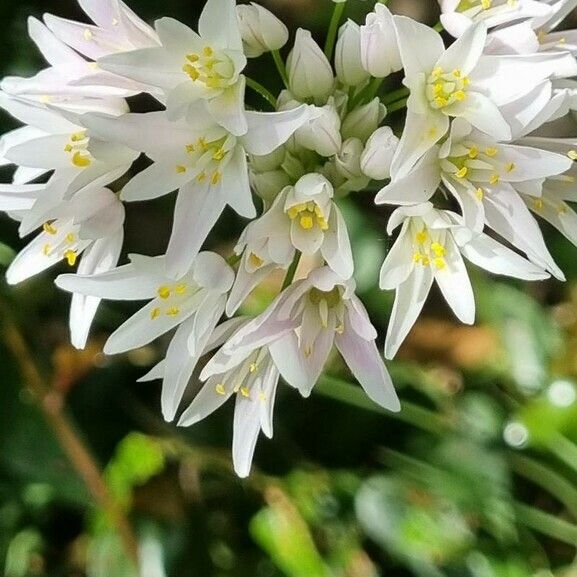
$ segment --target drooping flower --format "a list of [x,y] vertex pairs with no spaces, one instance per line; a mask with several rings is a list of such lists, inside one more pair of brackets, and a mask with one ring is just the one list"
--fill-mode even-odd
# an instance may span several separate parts
[[484,233],[474,234],[464,225],[461,217],[455,213],[434,209],[431,203],[399,208],[391,215],[387,229],[389,234],[402,224],[398,238],[389,252],[381,270],[380,287],[384,290],[396,290],[396,296],[389,323],[385,346],[385,357],[393,358],[421,312],[433,282],[437,283],[445,299],[455,314],[463,323],[473,324],[475,315],[475,304],[472,287],[464,264],[463,257],[491,273],[505,275],[527,280],[540,280],[549,276],[542,268],[530,262]]
[[163,18],[155,22],[156,32],[160,38],[161,46],[114,54],[98,60],[99,66],[104,69],[159,89],[163,91],[169,117],[174,120],[188,115],[193,118],[198,111],[196,106],[191,114],[191,106],[201,101],[206,103],[206,109],[216,122],[236,136],[246,134],[247,122],[244,112],[244,101],[245,83],[242,73],[246,63],[234,0],[207,0],[199,21],[199,34],[172,18]]
[[377,334],[362,303],[354,294],[355,284],[352,279],[343,280],[327,266],[311,271],[307,279],[296,282],[279,295],[267,310],[239,330],[222,349],[225,354],[233,355],[237,348],[244,350],[268,346],[274,362],[284,379],[306,396],[310,394],[320,375],[335,344],[353,374],[373,401],[392,411],[398,411],[400,407],[393,385],[375,344]]

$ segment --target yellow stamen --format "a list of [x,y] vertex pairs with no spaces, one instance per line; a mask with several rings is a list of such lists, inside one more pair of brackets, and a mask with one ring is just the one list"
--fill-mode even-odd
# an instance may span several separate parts
[[151,320],[155,320],[157,318],[161,315],[161,309],[159,308],[154,308],[153,310],[152,308],[151,315],[150,313]]
[[175,168],[177,173],[181,174],[186,172],[187,170],[187,168],[185,166],[181,165],[177,165]]
[[66,259],[69,266],[73,266],[75,265],[77,260],[78,254],[76,251],[72,250],[67,250],[64,254],[64,258]]
[[305,214],[300,217],[300,221],[299,222],[301,227],[305,230],[309,230],[313,228],[314,224],[313,217],[309,214]]
[[79,168],[85,168],[91,165],[92,161],[91,160],[88,156],[83,155],[80,151],[77,151],[73,156],[72,161],[73,165]]
[[215,389],[217,394],[223,396],[226,394],[226,390],[223,384],[221,383],[220,383],[216,385]]
[[181,295],[185,293],[188,287],[186,284],[182,283],[181,284],[177,284],[174,289],[177,294]]
[[47,222],[43,226],[43,230],[48,234],[52,235],[56,235],[58,231],[57,230],[53,225]]
[[251,252],[248,258],[249,262],[252,266],[256,268],[260,268],[263,264],[264,260],[257,255],[255,253]]
[[468,168],[466,167],[462,167],[460,170],[455,173],[455,175],[457,178],[461,178],[461,179],[466,177],[468,173]]
[[486,155],[490,157],[495,157],[498,153],[498,149],[493,147],[490,147],[485,150]]
[[162,299],[167,299],[170,297],[171,291],[170,287],[166,286],[162,286],[158,288],[157,292],[158,296]]
[[470,148],[468,154],[469,158],[474,159],[478,157],[479,151],[477,147],[474,146]]
[[516,164],[512,162],[506,165],[506,170],[508,173],[513,172],[516,168]]
[[258,364],[256,363],[252,363],[249,368],[250,373],[254,373],[257,372],[258,368]]
[[167,309],[166,314],[167,316],[171,316],[173,317],[179,315],[180,311],[180,309],[176,307],[169,307],[171,308]]
[[422,244],[426,242],[428,238],[428,233],[424,230],[422,231],[417,233],[415,237],[417,242],[420,244]]
[[436,242],[431,244],[431,248],[437,257],[441,257],[445,255],[445,247],[440,244]]
[[497,174],[495,174],[491,176],[490,183],[492,185],[498,184],[500,181],[500,176]]
[[446,263],[443,257],[438,257],[433,260],[434,264],[437,269],[441,270],[446,267]]

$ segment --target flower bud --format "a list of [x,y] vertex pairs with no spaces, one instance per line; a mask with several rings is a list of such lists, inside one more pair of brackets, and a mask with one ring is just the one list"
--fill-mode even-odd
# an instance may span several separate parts
[[285,187],[292,184],[291,178],[289,176],[284,170],[275,170],[259,173],[251,172],[250,177],[251,184],[257,195],[267,202],[271,203]]
[[253,2],[249,5],[237,5],[237,11],[239,26],[243,42],[245,53],[247,57],[257,57],[266,52],[278,50],[284,46],[288,40],[289,34],[287,27],[271,12],[265,8]]
[[348,20],[340,29],[335,52],[335,65],[338,79],[344,84],[348,86],[357,86],[361,84],[369,78],[369,73],[362,68],[360,46],[360,27],[353,20]]
[[365,25],[360,27],[361,59],[363,67],[374,77],[383,78],[394,72],[401,70],[402,66],[396,30],[391,12],[384,4],[376,4],[374,12],[368,14]]
[[344,139],[348,139],[354,137],[359,138],[364,144],[386,116],[386,107],[381,103],[378,97],[367,104],[355,109],[348,114],[342,124],[341,132]]
[[339,174],[348,180],[358,178],[363,176],[360,162],[364,147],[363,143],[357,138],[350,138],[344,142],[339,153],[335,158],[336,167]]
[[294,46],[287,60],[287,70],[290,88],[295,97],[302,100],[312,97],[318,103],[324,103],[332,91],[334,83],[334,79],[331,65],[322,50],[313,39],[309,31],[298,28]]
[[321,108],[316,109],[321,113],[318,117],[311,120],[295,132],[295,139],[296,143],[325,157],[329,157],[338,153],[342,144],[342,139],[340,131],[341,125],[340,117],[334,105],[333,99],[331,99],[328,104]]
[[399,142],[399,140],[393,133],[390,127],[386,126],[378,129],[369,139],[364,151],[361,156],[361,169],[364,174],[375,180],[383,180],[390,177],[390,172],[391,164]]

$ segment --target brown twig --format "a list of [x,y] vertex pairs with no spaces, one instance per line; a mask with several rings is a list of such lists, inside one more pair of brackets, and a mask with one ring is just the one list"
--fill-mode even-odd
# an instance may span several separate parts
[[42,411],[47,422],[72,465],[84,482],[88,490],[98,505],[104,512],[109,521],[116,529],[124,545],[125,551],[138,567],[138,543],[134,532],[125,514],[110,493],[97,463],[78,433],[65,409],[64,396],[53,387],[47,385],[32,357],[31,353],[19,328],[5,304],[0,301],[0,311],[4,324],[4,341],[20,367],[25,386]]

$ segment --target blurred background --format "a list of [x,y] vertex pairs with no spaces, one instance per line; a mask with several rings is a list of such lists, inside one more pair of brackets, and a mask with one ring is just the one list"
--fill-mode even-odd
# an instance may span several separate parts
[[[258,442],[253,475],[243,482],[233,475],[229,456],[232,429],[231,404],[194,428],[178,430],[160,420],[158,383],[135,383],[162,356],[166,340],[124,356],[108,358],[99,352],[108,334],[136,309],[127,304],[102,304],[87,351],[77,352],[68,345],[67,296],[53,288],[51,273],[13,289],[0,284],[0,365],[0,572],[7,577],[137,577],[132,561],[138,547],[145,577],[577,577],[577,269],[576,248],[545,227],[553,254],[568,276],[568,283],[523,284],[491,278],[471,268],[478,304],[478,325],[472,328],[458,325],[437,293],[431,295],[424,314],[390,369],[404,405],[399,415],[384,414],[367,400],[337,355],[309,400],[282,386],[276,407],[274,440]],[[383,335],[393,298],[377,290],[376,279],[389,242],[384,231],[388,215],[372,205],[370,195],[358,195],[343,204],[354,246],[359,292]],[[68,18],[83,19],[72,0],[7,2],[0,2],[0,74],[33,75],[43,64],[26,34],[26,18],[49,11]],[[174,200],[128,205],[126,253],[160,254],[166,246]],[[270,0],[265,3],[292,27],[310,27],[321,43],[334,4],[328,0]],[[204,2],[197,0],[134,0],[131,7],[148,20],[168,14],[194,26]],[[211,248],[228,255],[243,224],[229,212],[208,240]],[[435,25],[439,16],[433,0],[390,0],[391,9]],[[23,245],[12,221],[2,218],[0,260],[4,267]],[[247,312],[261,311],[279,288],[275,277],[247,303]],[[252,65],[249,73],[275,90],[280,86],[265,58]],[[373,3],[349,0],[348,15],[360,22]],[[4,113],[0,118],[2,133],[16,125]],[[135,100],[135,110],[147,103]]]

